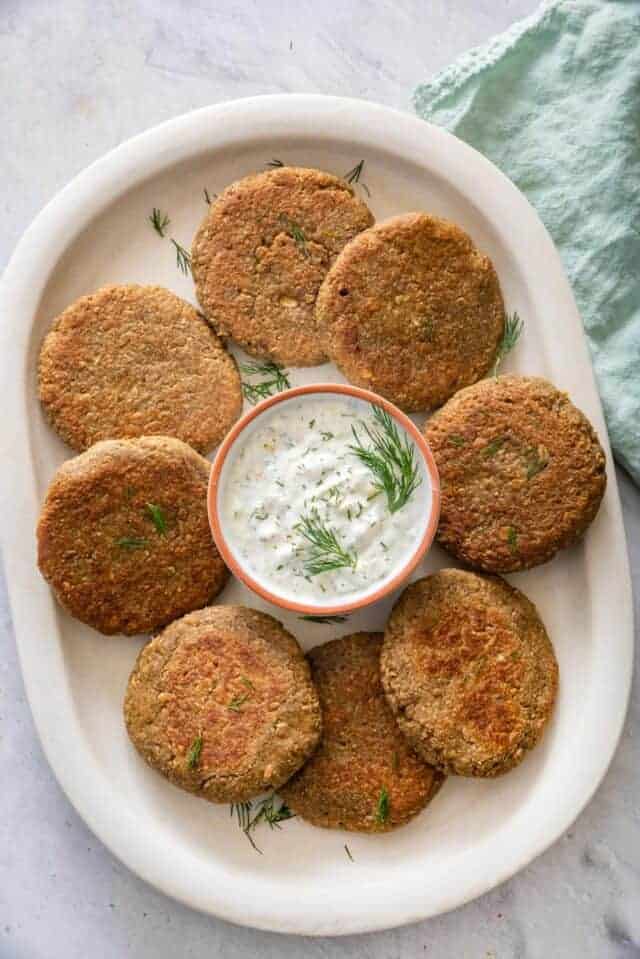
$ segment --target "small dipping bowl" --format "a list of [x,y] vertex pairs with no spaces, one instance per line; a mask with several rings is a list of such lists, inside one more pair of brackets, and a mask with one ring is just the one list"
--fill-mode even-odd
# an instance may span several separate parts
[[[213,536],[220,554],[232,573],[260,597],[284,609],[314,616],[328,616],[346,613],[375,603],[405,582],[429,549],[435,536],[440,510],[440,492],[437,468],[429,446],[416,426],[402,411],[375,393],[348,385],[327,383],[295,387],[263,400],[241,417],[223,440],[213,463],[208,490],[208,515]],[[309,589],[300,573],[291,577],[285,586],[285,573],[277,581],[257,569],[245,547],[244,554],[233,528],[244,522],[246,534],[256,541],[256,530],[249,527],[249,518],[237,520],[240,510],[229,510],[229,501],[232,495],[239,502],[238,486],[232,477],[235,464],[249,446],[252,436],[263,427],[267,427],[276,412],[282,412],[282,404],[301,404],[333,399],[345,399],[351,408],[369,413],[371,405],[380,407],[392,417],[403,440],[407,435],[413,443],[420,484],[412,495],[424,504],[405,533],[411,546],[373,582],[348,592],[339,593],[328,588],[322,598],[305,596]],[[286,504],[301,488],[289,489],[282,485],[281,497]],[[300,448],[300,457],[307,454],[304,445],[298,442],[287,447],[295,452]],[[301,536],[297,538],[296,548],[303,554],[308,542]],[[384,493],[379,493],[378,516],[386,500]],[[355,412],[338,415],[351,416],[356,427],[360,421]],[[359,429],[361,440],[370,447],[366,433]],[[331,488],[339,491],[343,485],[342,477]],[[266,464],[269,456],[268,448],[264,454]],[[259,480],[250,489],[259,489]],[[371,489],[376,481],[371,474]],[[365,499],[377,499],[375,493]],[[355,454],[349,453],[359,463]],[[407,515],[401,521],[407,523]]]

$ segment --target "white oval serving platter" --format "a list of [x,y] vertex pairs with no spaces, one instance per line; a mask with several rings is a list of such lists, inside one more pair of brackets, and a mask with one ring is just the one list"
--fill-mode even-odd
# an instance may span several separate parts
[[[567,829],[595,791],[614,752],[625,715],[632,668],[632,623],[630,581],[616,480],[580,318],[553,243],[528,202],[494,166],[458,139],[413,117],[361,101],[298,95],[261,97],[209,107],[177,118],[126,142],[82,173],[43,210],[21,241],[3,279],[0,298],[4,412],[2,419],[2,543],[19,653],[29,700],[46,755],[70,801],[110,850],[145,880],[193,907],[238,923],[282,932],[334,935],[374,930],[434,916],[474,898],[520,870]],[[422,208],[462,224],[495,264],[509,310],[518,310],[526,330],[504,369],[547,376],[570,395],[592,420],[607,451],[609,483],[602,508],[583,542],[540,569],[508,577],[537,603],[557,651],[562,682],[556,712],[544,741],[518,769],[494,782],[450,778],[432,805],[406,827],[380,837],[316,829],[295,818],[273,832],[263,826],[254,836],[263,854],[255,853],[224,807],[216,807],[179,791],[147,768],[129,745],[120,714],[127,677],[144,638],[103,637],[62,613],[36,569],[34,531],[41,499],[57,466],[71,454],[45,423],[37,401],[35,368],[39,345],[51,319],[74,298],[112,282],[157,282],[194,301],[192,279],[177,271],[174,246],[154,233],[147,219],[155,205],[171,217],[169,234],[187,247],[205,211],[204,189],[216,194],[234,179],[261,168],[273,158],[343,174],[364,158],[363,175],[376,218]],[[383,627],[392,601],[388,600],[339,626],[313,625],[271,608],[306,648],[339,634]],[[342,379],[333,366],[325,367],[292,371],[291,384]],[[220,601],[269,608],[235,581],[224,592]],[[415,576],[452,563],[435,547]]]

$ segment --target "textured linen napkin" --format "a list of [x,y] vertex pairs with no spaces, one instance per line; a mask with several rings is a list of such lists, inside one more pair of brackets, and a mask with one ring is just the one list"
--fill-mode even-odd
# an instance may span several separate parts
[[414,92],[414,105],[420,117],[445,127],[483,153],[514,181],[532,203],[557,244],[574,291],[588,337],[612,445],[616,456],[640,485],[640,0],[554,0],[483,47],[471,51]]

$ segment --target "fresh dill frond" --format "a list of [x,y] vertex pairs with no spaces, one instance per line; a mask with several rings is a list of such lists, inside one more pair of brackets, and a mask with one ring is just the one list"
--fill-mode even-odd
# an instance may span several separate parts
[[344,175],[343,179],[349,184],[358,183],[365,191],[368,197],[372,196],[367,185],[361,180],[361,176],[365,161],[363,159]]
[[364,158],[344,175],[344,179],[350,184],[354,182],[359,182],[362,172],[364,165]]
[[263,821],[269,825],[270,829],[281,828],[280,823],[296,816],[283,801],[276,805],[275,793],[272,794],[257,804],[255,815],[253,813],[253,805],[251,801],[240,803],[231,803],[230,808],[230,817],[235,815],[238,825],[256,852],[262,855],[262,851],[255,843],[252,834],[258,824]]
[[382,786],[376,807],[376,822],[379,824],[384,824],[387,820],[389,816],[390,806],[390,802],[388,793],[386,787]]
[[235,712],[240,712],[244,703],[250,699],[255,689],[253,684],[246,676],[240,677],[240,682],[246,687],[247,692],[236,694],[233,697],[227,705],[228,709]]
[[189,769],[195,769],[199,762],[203,745],[203,738],[201,733],[194,740],[187,754],[187,765]]
[[465,445],[465,438],[457,434],[451,434],[449,437],[449,442],[453,445],[457,447],[461,447]]
[[167,529],[167,519],[163,510],[160,506],[148,502],[146,505],[146,509],[157,531],[161,535],[166,535]]
[[539,449],[530,450],[526,473],[527,480],[530,480],[545,469],[549,462],[549,456],[547,451],[543,448]]
[[211,195],[206,187],[203,190],[204,199],[207,205],[211,205],[212,201],[212,198],[217,198],[218,194],[214,193]]
[[191,271],[191,254],[181,245],[175,239],[171,238],[171,242],[174,246],[176,250],[176,263],[180,271],[186,276]]
[[121,537],[115,540],[116,545],[122,548],[130,550],[141,549],[145,548],[148,544],[148,542],[145,538],[139,537]]
[[307,247],[307,238],[301,226],[284,215],[281,215],[280,220],[286,233],[292,238],[299,252],[305,257],[309,257],[309,251]]
[[413,493],[421,483],[418,466],[415,460],[415,449],[408,436],[401,437],[399,429],[390,414],[381,407],[373,405],[373,414],[377,427],[370,427],[366,424],[361,424],[372,446],[364,446],[354,425],[352,431],[357,445],[350,445],[349,449],[368,467],[374,477],[374,489],[377,493],[385,493],[390,513],[395,513],[405,505]]
[[497,377],[499,367],[505,357],[514,347],[518,341],[522,333],[524,326],[523,322],[516,311],[511,314],[507,314],[505,321],[503,336],[498,347],[492,371],[493,375]]
[[239,826],[244,832],[251,821],[251,804],[250,800],[245,802],[234,803],[230,804],[230,814],[231,818],[235,815]]
[[517,531],[514,527],[510,526],[507,530],[507,542],[512,552],[516,552],[517,548],[518,538]]
[[275,793],[273,793],[265,799],[259,802],[255,816],[250,821],[246,831],[252,830],[263,819],[271,829],[280,828],[280,823],[295,817],[295,815],[285,803],[281,801],[277,806],[275,800]]
[[230,816],[233,817],[235,815],[238,825],[256,852],[262,855],[262,851],[258,848],[251,835],[250,830],[252,805],[250,801],[235,803],[230,804]]
[[351,861],[351,862],[355,862],[355,861],[351,853],[347,844],[345,842],[344,847],[345,851],[348,857]]
[[240,712],[242,706],[249,698],[249,693],[244,693],[234,696],[230,701],[227,706],[228,709],[235,712]]
[[348,617],[340,615],[330,616],[303,615],[303,616],[298,617],[299,619],[317,624],[341,624],[348,621]]
[[272,169],[284,167],[285,165],[282,160],[276,159],[272,159],[266,162],[265,166]]
[[355,569],[357,561],[357,555],[349,552],[342,547],[334,531],[322,521],[317,511],[317,509],[301,517],[300,521],[295,527],[307,541],[311,545],[304,563],[306,575],[312,576],[345,567]]
[[429,317],[423,317],[416,322],[418,322],[419,336],[423,341],[430,342],[433,340],[434,328],[433,320]]
[[274,362],[268,361],[262,363],[240,364],[240,370],[247,377],[260,376],[267,378],[257,383],[242,382],[242,391],[245,398],[254,405],[259,401],[291,387],[287,371],[283,369]]
[[159,209],[154,207],[151,214],[148,218],[156,232],[158,233],[161,238],[165,237],[165,231],[171,222],[167,214],[163,212]]
[[495,438],[488,444],[484,447],[483,451],[483,455],[487,457],[491,457],[495,455],[504,444],[508,438],[505,436],[500,436]]

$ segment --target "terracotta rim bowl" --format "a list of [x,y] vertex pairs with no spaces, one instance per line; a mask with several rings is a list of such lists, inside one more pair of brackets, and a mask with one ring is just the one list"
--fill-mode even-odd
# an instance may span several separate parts
[[[345,613],[373,604],[400,586],[410,575],[422,559],[433,542],[440,513],[440,492],[438,471],[431,451],[425,439],[410,418],[388,401],[373,392],[345,384],[322,383],[291,388],[264,400],[240,417],[220,445],[213,463],[208,490],[208,512],[211,529],[217,547],[224,561],[233,574],[259,596],[271,603],[285,609],[310,615],[326,616]],[[399,423],[412,438],[423,461],[431,486],[431,509],[421,540],[414,551],[400,569],[378,589],[357,598],[329,605],[317,605],[299,602],[273,592],[252,576],[233,553],[222,531],[218,507],[218,496],[224,463],[231,450],[248,425],[271,407],[299,396],[332,393],[351,396],[382,407]]]

